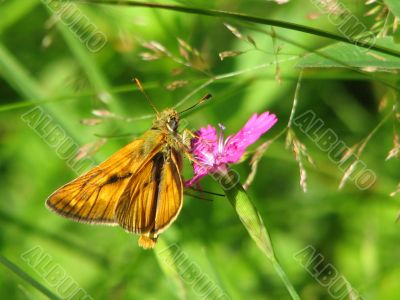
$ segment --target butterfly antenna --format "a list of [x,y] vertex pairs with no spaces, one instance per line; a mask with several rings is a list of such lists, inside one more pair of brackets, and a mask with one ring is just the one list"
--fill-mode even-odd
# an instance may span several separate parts
[[148,102],[156,113],[158,116],[159,112],[153,103],[150,98],[144,90],[144,89],[139,79],[138,78],[134,78],[135,81],[140,90],[147,100]]
[[190,107],[180,112],[179,114],[182,114],[193,109],[199,105],[200,105],[207,101],[208,100],[212,97],[212,95],[208,93],[209,94],[207,94],[200,99],[200,100]]
[[197,191],[203,193],[212,195],[221,197],[225,197],[225,195],[223,194],[213,192],[199,189],[191,187],[188,187],[188,189],[195,191]]

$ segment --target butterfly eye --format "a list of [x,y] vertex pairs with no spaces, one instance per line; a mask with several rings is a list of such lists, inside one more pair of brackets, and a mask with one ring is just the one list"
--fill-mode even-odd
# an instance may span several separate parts
[[173,117],[169,119],[168,122],[168,126],[171,131],[176,131],[178,127],[178,120],[177,122],[176,118]]

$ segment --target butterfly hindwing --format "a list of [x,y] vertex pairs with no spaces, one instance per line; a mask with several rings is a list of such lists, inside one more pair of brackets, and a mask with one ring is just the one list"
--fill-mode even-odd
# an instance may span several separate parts
[[183,188],[182,178],[180,174],[182,166],[181,155],[173,151],[171,154],[170,158],[165,164],[163,169],[162,178],[163,179],[160,184],[158,202],[155,219],[155,231],[159,233],[165,230],[176,218],[182,208]]
[[182,179],[180,174],[181,166],[181,159],[179,154],[168,148],[168,150],[160,151],[153,156],[141,170],[140,174],[132,176],[116,208],[116,218],[121,227],[131,232],[143,234],[148,233],[155,235],[166,229],[176,217],[182,207],[183,191]]
[[160,168],[156,169],[158,164],[156,161],[160,154],[157,154],[141,168],[140,174],[137,174],[131,178],[127,186],[118,203],[115,211],[116,219],[120,225],[122,227],[128,231],[138,233],[148,231],[152,224],[155,214],[157,189],[158,187],[158,182],[154,173],[161,170]]

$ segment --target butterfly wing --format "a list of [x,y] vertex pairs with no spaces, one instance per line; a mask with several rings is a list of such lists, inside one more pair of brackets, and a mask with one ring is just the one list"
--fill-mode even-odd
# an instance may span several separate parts
[[182,208],[183,190],[183,185],[182,178],[180,174],[182,167],[181,155],[173,151],[169,160],[165,163],[162,176],[162,180],[160,184],[155,221],[154,232],[160,233],[166,229],[176,218]]
[[[170,149],[161,151],[153,156],[141,170],[141,172],[132,177],[118,203],[115,212],[119,225],[128,231],[141,234],[152,237],[154,241],[159,233],[166,229],[176,218],[182,206],[183,192],[183,185],[180,173],[182,166],[180,154]],[[146,248],[154,246],[154,243],[148,247],[141,244],[139,239],[139,243]]]
[[117,225],[114,214],[116,206],[119,200],[132,176],[138,172],[142,167],[147,165],[148,161],[160,150],[162,143],[162,135],[157,135],[147,143],[148,138],[140,138],[132,142],[117,152],[108,159],[90,171],[58,189],[47,199],[46,204],[48,208],[65,217],[81,222],[101,224]]

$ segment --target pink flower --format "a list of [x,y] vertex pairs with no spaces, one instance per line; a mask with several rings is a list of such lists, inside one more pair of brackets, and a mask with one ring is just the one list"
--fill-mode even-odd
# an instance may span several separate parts
[[228,136],[225,140],[223,136],[224,126],[219,125],[220,131],[217,137],[217,129],[209,125],[200,129],[196,134],[198,138],[193,139],[191,144],[194,157],[196,161],[193,165],[194,171],[194,177],[185,184],[190,186],[198,182],[204,176],[211,173],[215,173],[226,168],[226,164],[231,163],[237,163],[241,158],[245,152],[247,147],[255,142],[277,122],[276,115],[265,112],[260,115],[255,114],[249,119],[245,125],[237,134]]

